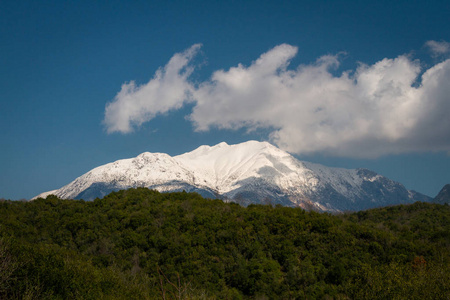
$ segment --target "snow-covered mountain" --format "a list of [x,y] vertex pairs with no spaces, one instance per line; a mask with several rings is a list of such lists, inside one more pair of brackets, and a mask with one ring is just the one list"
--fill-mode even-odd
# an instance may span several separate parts
[[279,204],[323,211],[363,210],[374,207],[431,200],[431,198],[413,191],[406,190],[404,186],[387,178],[365,169],[349,169],[331,168],[316,164],[300,161],[289,154],[266,142],[249,141],[235,145],[223,143],[213,146],[202,146],[191,152],[172,157],[166,154],[145,152],[134,158],[120,160],[96,168],[79,177],[67,185],[57,190],[44,193],[35,197],[45,197],[50,194],[63,198],[91,200],[104,196],[112,191],[134,187],[148,187],[162,192],[175,191],[194,191],[210,198],[220,198],[226,201],[234,201],[244,205],[252,203]]

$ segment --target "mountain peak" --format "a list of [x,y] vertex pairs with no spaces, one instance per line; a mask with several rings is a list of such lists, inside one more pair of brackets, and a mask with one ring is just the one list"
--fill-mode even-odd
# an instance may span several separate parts
[[379,206],[430,200],[424,195],[411,193],[400,184],[368,170],[356,170],[338,169],[299,161],[288,153],[268,143],[253,140],[233,145],[223,142],[213,146],[201,146],[194,150],[174,157],[164,153],[155,153],[145,152],[133,158],[120,160],[98,167],[77,178],[72,182],[58,190],[49,193],[64,198],[91,200],[105,195],[112,191],[134,187],[146,187],[163,191],[196,191],[207,197],[224,199],[226,201],[236,201],[242,204],[263,203],[267,200],[271,203],[330,211],[358,210]]
[[229,146],[226,142],[222,142],[218,144],[213,147],[220,147],[218,148],[222,147],[226,147]]
[[441,204],[448,203],[450,204],[450,184],[446,184],[441,190],[438,194],[434,199],[433,202]]

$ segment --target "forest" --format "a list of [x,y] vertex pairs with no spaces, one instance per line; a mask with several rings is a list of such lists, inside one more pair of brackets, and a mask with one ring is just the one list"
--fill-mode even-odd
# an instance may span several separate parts
[[447,204],[417,203],[333,215],[294,208],[268,205],[251,205],[244,207],[237,204],[203,198],[194,192],[163,193],[143,188],[114,192],[103,198],[88,202],[80,200],[63,200],[53,196],[32,201],[0,201],[0,299],[450,299],[450,208]]

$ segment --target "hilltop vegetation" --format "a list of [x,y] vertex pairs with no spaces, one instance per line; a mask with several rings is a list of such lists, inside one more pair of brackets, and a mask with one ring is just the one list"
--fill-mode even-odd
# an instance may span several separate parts
[[53,196],[29,202],[0,201],[0,298],[11,299],[236,299],[244,298],[267,299],[371,299],[448,299],[450,295],[450,206],[422,202],[339,215],[321,214],[296,208],[265,205],[251,205],[245,208],[236,204],[204,199],[196,193],[162,193],[141,188],[116,192],[91,202],[59,199]]

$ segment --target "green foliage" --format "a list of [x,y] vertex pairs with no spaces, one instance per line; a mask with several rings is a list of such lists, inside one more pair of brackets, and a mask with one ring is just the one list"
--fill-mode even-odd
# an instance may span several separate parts
[[321,214],[300,209],[266,205],[251,205],[245,208],[233,203],[228,204],[218,200],[207,200],[194,193],[162,193],[141,188],[116,192],[91,202],[59,199],[53,196],[29,202],[0,201],[0,298],[18,299],[248,299],[317,299],[449,299],[450,293],[450,206],[426,203],[396,206],[340,215]]

